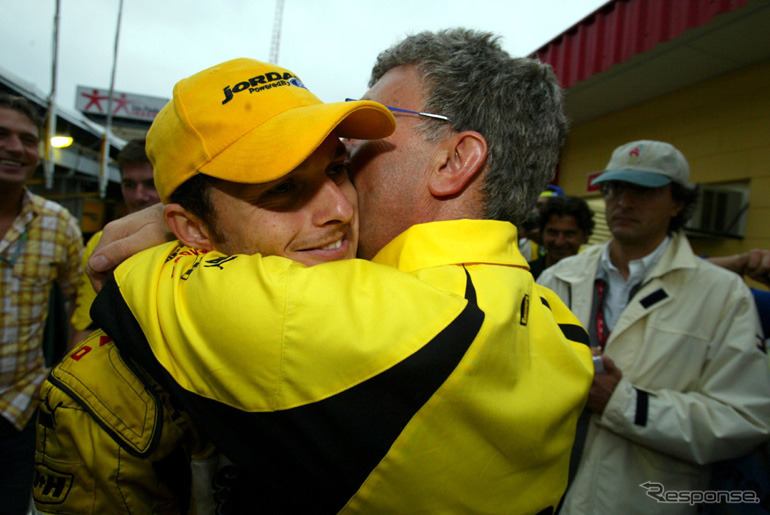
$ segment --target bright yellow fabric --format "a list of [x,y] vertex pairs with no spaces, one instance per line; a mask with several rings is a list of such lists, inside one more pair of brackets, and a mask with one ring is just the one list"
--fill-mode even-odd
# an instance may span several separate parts
[[[189,433],[187,421],[170,405],[162,391],[147,389],[129,369],[112,343],[100,329],[89,336],[57,366],[41,388],[35,461],[36,473],[33,494],[36,508],[43,513],[179,513],[180,509],[172,492],[159,478],[154,464],[166,457],[182,443],[183,435]],[[133,456],[128,449],[142,456]]]
[[102,231],[99,231],[90,238],[85,247],[82,259],[82,271],[80,281],[77,292],[76,306],[71,319],[71,322],[74,328],[79,331],[85,330],[91,325],[92,321],[90,317],[90,307],[96,297],[96,293],[85,271],[85,266],[102,236]]
[[358,384],[407,358],[441,331],[465,307],[466,267],[486,317],[480,331],[456,370],[406,426],[392,448],[345,507],[344,512],[459,512],[531,513],[557,503],[566,485],[568,461],[578,415],[583,407],[593,372],[588,346],[566,339],[560,327],[580,325],[553,293],[535,284],[518,249],[515,227],[503,222],[461,220],[413,226],[383,249],[372,262],[353,260],[308,268],[279,257],[202,255],[171,243],[139,254],[120,267],[115,275],[122,294],[147,337],[156,358],[184,389],[246,411],[276,410],[312,403]]
[[[170,243],[137,255],[118,268],[114,276],[160,362],[183,388],[246,411],[264,411],[290,408],[329,397],[379,373],[416,351],[453,320],[467,304],[461,295],[449,295],[395,269],[361,260],[328,263],[309,268],[284,258],[240,255],[221,263],[227,257],[215,252],[205,254]],[[345,353],[337,346],[340,339],[346,339]],[[308,357],[324,366],[308,366]],[[155,278],[153,287],[148,288],[148,277]],[[360,338],[365,334],[378,334],[377,338]],[[367,303],[360,299],[360,292],[365,290]]]

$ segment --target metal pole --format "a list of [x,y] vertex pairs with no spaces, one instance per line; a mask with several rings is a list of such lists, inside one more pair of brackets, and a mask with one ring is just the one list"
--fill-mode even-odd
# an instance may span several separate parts
[[99,174],[99,190],[101,198],[105,198],[109,175],[109,153],[113,111],[112,107],[118,50],[119,38],[122,14],[123,0],[120,0],[117,25],[114,45],[113,64],[107,106],[107,119],[102,142],[100,167]]
[[273,29],[269,62],[274,64],[278,64],[278,60],[282,28],[282,22],[284,6],[284,0],[276,0],[276,4]]
[[45,132],[43,169],[45,182],[45,187],[50,190],[53,186],[53,182],[55,165],[51,138],[56,134],[56,113],[55,104],[57,77],[58,49],[58,41],[60,14],[60,1],[56,0],[55,5],[54,30],[53,37],[53,48],[51,90],[48,101],[47,123]]

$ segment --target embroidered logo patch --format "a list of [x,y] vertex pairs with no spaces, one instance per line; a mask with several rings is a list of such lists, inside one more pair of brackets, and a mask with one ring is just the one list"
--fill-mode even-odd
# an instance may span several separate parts
[[33,488],[33,494],[34,498],[37,503],[53,504],[59,504],[65,500],[71,489],[74,478],[73,474],[66,473],[55,470],[41,463],[36,463]]
[[224,99],[221,104],[226,104],[233,99],[235,94],[245,91],[251,93],[255,93],[270,89],[277,87],[290,85],[307,89],[301,81],[288,72],[270,72],[254,77],[246,78],[232,86],[228,85],[223,88]]

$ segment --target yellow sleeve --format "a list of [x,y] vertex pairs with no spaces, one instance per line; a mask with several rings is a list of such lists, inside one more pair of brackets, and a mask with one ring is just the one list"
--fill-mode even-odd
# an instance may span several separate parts
[[72,324],[75,329],[79,331],[85,330],[91,325],[92,321],[89,314],[91,305],[96,296],[96,293],[85,271],[85,266],[90,258],[102,235],[100,230],[90,238],[85,248],[82,259],[82,270],[77,292],[76,306],[71,319]]
[[[35,478],[33,495],[36,508],[44,513],[176,513],[180,511],[179,496],[160,475],[160,471],[178,457],[186,430],[186,420],[175,412],[161,392],[146,387],[123,362],[109,338],[101,331],[96,331],[58,365],[41,387],[35,458]],[[180,462],[182,471],[190,466],[188,460]],[[189,501],[189,487],[186,495],[183,504]]]
[[350,388],[399,363],[418,350],[455,320],[468,303],[463,297],[440,290],[394,268],[359,259],[320,264],[310,268],[278,256],[206,254],[170,243],[138,254],[116,269],[115,276],[120,295],[141,327],[154,357],[183,389],[249,412],[287,409],[308,404]]

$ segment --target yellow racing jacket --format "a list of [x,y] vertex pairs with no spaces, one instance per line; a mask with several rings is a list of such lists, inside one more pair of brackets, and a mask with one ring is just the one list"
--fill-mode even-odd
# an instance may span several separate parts
[[165,392],[120,354],[111,339],[100,330],[93,333],[55,367],[40,389],[33,496],[37,510],[43,513],[71,514],[78,513],[178,513],[186,510],[190,499],[190,461],[185,443],[192,450],[195,434],[187,419],[172,407]]
[[518,249],[515,227],[503,222],[462,220],[415,225],[387,245],[372,261],[352,260],[308,267],[279,257],[207,254],[172,243],[145,251],[124,263],[94,303],[94,320],[113,338],[122,355],[140,364],[239,471],[234,504],[238,512],[448,512],[537,513],[555,508],[566,486],[568,462],[578,415],[583,407],[593,374],[586,333],[556,295],[534,282]]
[[94,289],[86,272],[86,265],[94,251],[100,240],[102,235],[102,231],[97,231],[88,241],[84,249],[81,265],[82,269],[80,281],[78,287],[75,305],[71,319],[72,326],[78,331],[82,331],[88,329],[92,323],[90,316],[90,308],[96,296],[96,292]]

